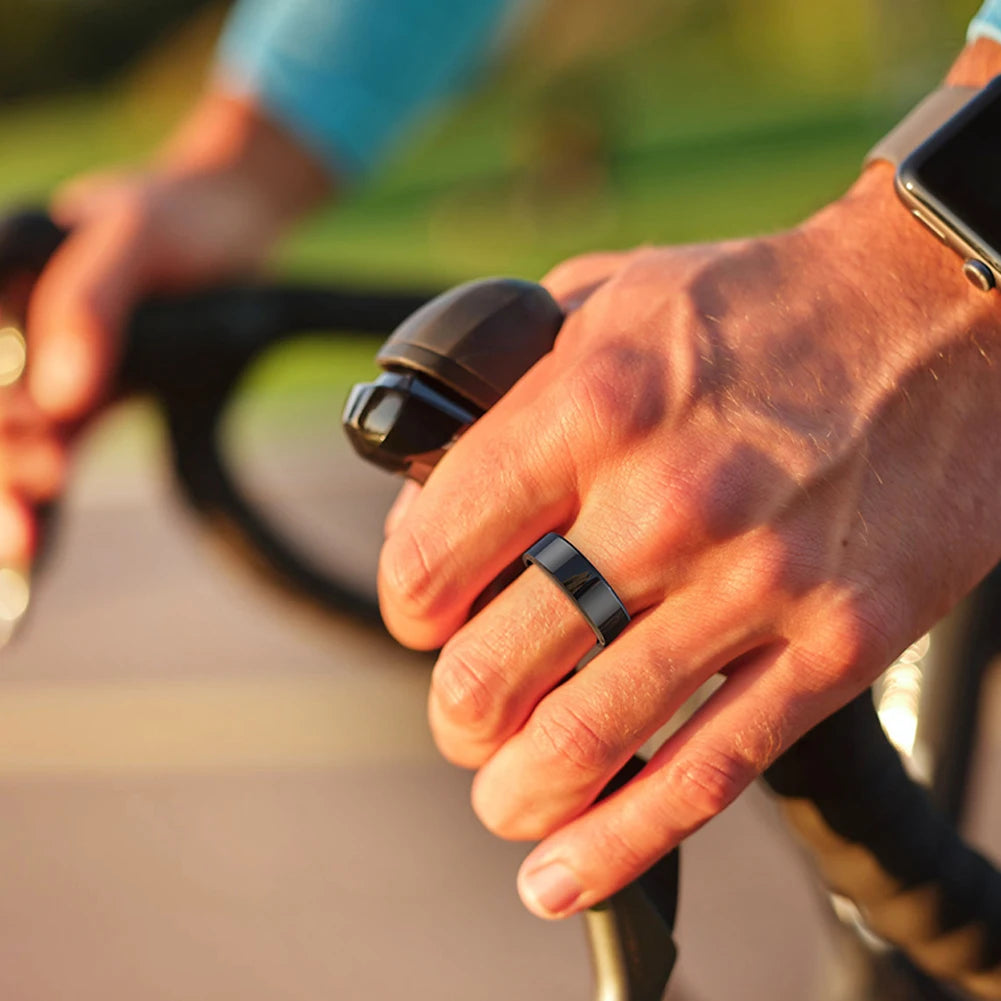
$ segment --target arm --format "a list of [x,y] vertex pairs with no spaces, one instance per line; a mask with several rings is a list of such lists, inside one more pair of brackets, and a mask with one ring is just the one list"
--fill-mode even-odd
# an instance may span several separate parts
[[53,213],[74,231],[39,280],[28,313],[29,367],[26,384],[5,392],[0,410],[0,563],[27,563],[34,545],[33,505],[56,494],[64,480],[70,433],[107,395],[124,320],[136,302],[151,291],[196,286],[257,267],[280,235],[297,219],[378,162],[397,136],[468,76],[488,50],[508,0],[363,0],[246,0],[238,6],[221,48],[210,89],[148,167],[137,172],[88,178],[70,184],[54,200]]
[[[504,837],[541,840],[522,866],[518,884],[525,904],[541,917],[564,917],[608,896],[724,808],[794,740],[865,687],[1001,558],[996,499],[1001,482],[1001,303],[967,284],[956,257],[916,224],[894,195],[891,169],[879,163],[868,169],[846,195],[789,233],[717,245],[593,255],[557,267],[546,283],[571,312],[554,350],[454,445],[419,494],[411,490],[393,513],[380,567],[380,596],[390,630],[412,646],[443,649],[433,675],[429,714],[439,747],[454,762],[476,769],[473,805],[486,826]],[[548,530],[563,533],[606,575],[634,617],[627,631],[567,683],[555,687],[591,645],[589,628],[560,592],[533,567],[471,620],[468,613],[480,590]],[[715,674],[725,680],[700,710],[661,746],[640,776],[600,803],[595,797],[623,762],[665,724],[693,691]],[[961,54],[950,75],[955,83],[981,84],[1001,69],[1001,45],[979,38]]]

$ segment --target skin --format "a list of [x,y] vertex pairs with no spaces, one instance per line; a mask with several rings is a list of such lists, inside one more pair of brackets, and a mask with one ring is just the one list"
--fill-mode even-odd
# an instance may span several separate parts
[[[503,837],[540,840],[523,865],[518,886],[527,907],[545,918],[566,916],[612,893],[728,804],[797,736],[860,690],[1001,557],[1001,531],[993,514],[1001,476],[1001,334],[997,294],[979,294],[961,277],[957,260],[912,220],[893,195],[890,168],[870,168],[846,196],[792,231],[756,240],[583,257],[556,268],[546,282],[570,313],[555,349],[454,447],[422,490],[406,489],[388,521],[379,585],[387,625],[408,646],[443,649],[433,675],[428,711],[436,740],[447,758],[475,770],[473,805],[486,826]],[[107,400],[124,317],[140,296],[154,289],[190,287],[251,268],[286,225],[329,193],[330,183],[310,155],[250,103],[217,93],[206,98],[148,172],[74,184],[56,200],[56,214],[75,231],[37,284],[28,313],[29,370],[25,381],[0,395],[0,563],[26,562],[34,545],[33,504],[57,493],[65,480],[68,444],[81,423]],[[534,567],[471,620],[471,603],[496,574],[549,529],[566,534],[603,571],[635,617],[631,627],[579,675],[555,687],[592,644],[591,632],[559,591]],[[716,673],[726,680],[700,711],[662,746],[639,777],[599,805],[594,797],[626,758],[670,718],[687,695]],[[950,75],[956,83],[981,84],[1001,70],[1001,46],[982,41],[964,51]]]
[[206,95],[148,168],[134,174],[108,173],[77,179],[57,194],[50,209],[57,220],[73,231],[40,277],[26,310],[18,295],[0,304],[0,325],[27,315],[28,367],[24,379],[0,395],[0,565],[26,567],[38,544],[34,506],[57,495],[65,484],[70,458],[70,446],[82,424],[108,401],[124,323],[133,306],[149,292],[191,288],[255,269],[288,225],[331,193],[334,183],[312,156],[249,100],[218,91]]
[[[481,822],[502,838],[540,840],[521,868],[518,887],[525,905],[542,917],[564,917],[615,892],[725,807],[795,739],[863,688],[1001,559],[1001,530],[994,511],[1001,478],[1001,318],[997,296],[975,291],[960,274],[958,259],[915,223],[894,195],[891,167],[871,166],[844,197],[790,232],[739,242],[583,257],[560,265],[545,282],[570,313],[554,349],[454,446],[421,491],[408,490],[392,513],[380,565],[380,597],[388,628],[407,646],[442,649],[433,674],[428,710],[436,742],[449,760],[476,771],[471,799]],[[548,530],[563,533],[606,575],[634,617],[627,631],[570,681],[558,685],[594,641],[581,616],[543,573],[533,567],[472,619],[469,608],[490,580]],[[626,759],[668,722],[687,697],[716,673],[726,679],[698,712],[662,745],[639,776],[607,800],[594,799]],[[984,41],[964,52],[951,74],[954,82],[981,84],[1001,69],[1000,47]]]

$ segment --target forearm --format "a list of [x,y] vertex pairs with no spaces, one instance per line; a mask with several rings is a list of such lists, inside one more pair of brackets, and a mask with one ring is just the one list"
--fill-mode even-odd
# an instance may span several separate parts
[[220,46],[217,75],[229,92],[249,94],[276,119],[284,123],[324,163],[339,176],[360,176],[382,161],[401,136],[442,100],[461,87],[489,56],[513,0],[241,0],[235,9]]
[[267,221],[267,228],[278,231],[308,212],[336,190],[337,178],[287,127],[275,120],[251,97],[229,94],[221,87],[215,87],[204,96],[164,146],[157,160],[157,169],[172,178],[197,175],[225,177],[237,202],[257,206]]

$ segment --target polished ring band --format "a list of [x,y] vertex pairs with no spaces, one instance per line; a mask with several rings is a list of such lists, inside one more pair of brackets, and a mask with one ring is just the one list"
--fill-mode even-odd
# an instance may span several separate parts
[[595,633],[599,647],[607,646],[623,631],[630,621],[630,616],[615,592],[598,570],[567,540],[557,533],[550,532],[543,536],[524,553],[522,558],[526,566],[537,565],[563,590],[574,603]]

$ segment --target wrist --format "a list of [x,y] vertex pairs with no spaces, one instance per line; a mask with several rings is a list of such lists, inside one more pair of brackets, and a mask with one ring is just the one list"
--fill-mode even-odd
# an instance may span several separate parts
[[[948,226],[920,201],[898,195],[895,177],[896,166],[940,124],[959,111],[967,101],[1001,73],[1001,45],[989,38],[978,38],[963,49],[949,72],[947,83],[956,90],[941,89],[926,99],[874,148],[859,179],[842,199],[806,226],[823,230],[829,243],[843,242],[838,255],[859,256],[851,247],[861,248],[871,273],[864,276],[863,284],[884,282],[887,276],[896,276],[900,286],[897,294],[940,303],[935,312],[954,300],[961,305],[970,297],[958,282],[960,256],[977,257],[977,246],[957,237]],[[833,230],[828,224],[832,217],[838,222]],[[987,271],[986,263],[974,261],[982,270]],[[992,295],[988,310],[996,304]]]
[[[965,312],[983,312],[989,326],[995,326],[994,313],[1001,314],[997,291],[986,295],[971,288],[961,273],[961,260],[938,237],[922,227],[896,193],[894,165],[884,159],[871,160],[855,183],[843,197],[806,223],[803,229],[820,237],[834,259],[858,265],[857,278],[863,290],[881,286],[883,294],[920,302],[924,308],[939,315],[955,306]],[[978,38],[963,49],[950,70],[946,81],[950,86],[980,89],[1001,73],[1001,45],[989,38]]]
[[842,197],[807,223],[864,270],[900,284],[900,294],[911,296],[917,290],[935,290],[947,294],[971,295],[975,293],[961,273],[961,262],[953,251],[918,223],[895,192],[895,166],[885,161],[875,161],[868,166]]
[[818,258],[826,261],[859,292],[873,340],[886,339],[886,349],[903,356],[913,349],[922,354],[947,349],[952,340],[965,338],[973,328],[989,338],[1001,338],[1001,299],[997,290],[987,293],[974,289],[964,276],[960,258],[914,219],[894,190],[894,167],[885,161],[872,163],[843,197],[806,222],[801,228]]
[[287,131],[249,98],[232,96],[215,90],[202,98],[161,152],[157,163],[158,173],[171,180],[194,176],[214,176],[226,182],[252,208],[267,218],[271,227],[281,230],[330,196],[334,188],[334,180],[320,163]]

